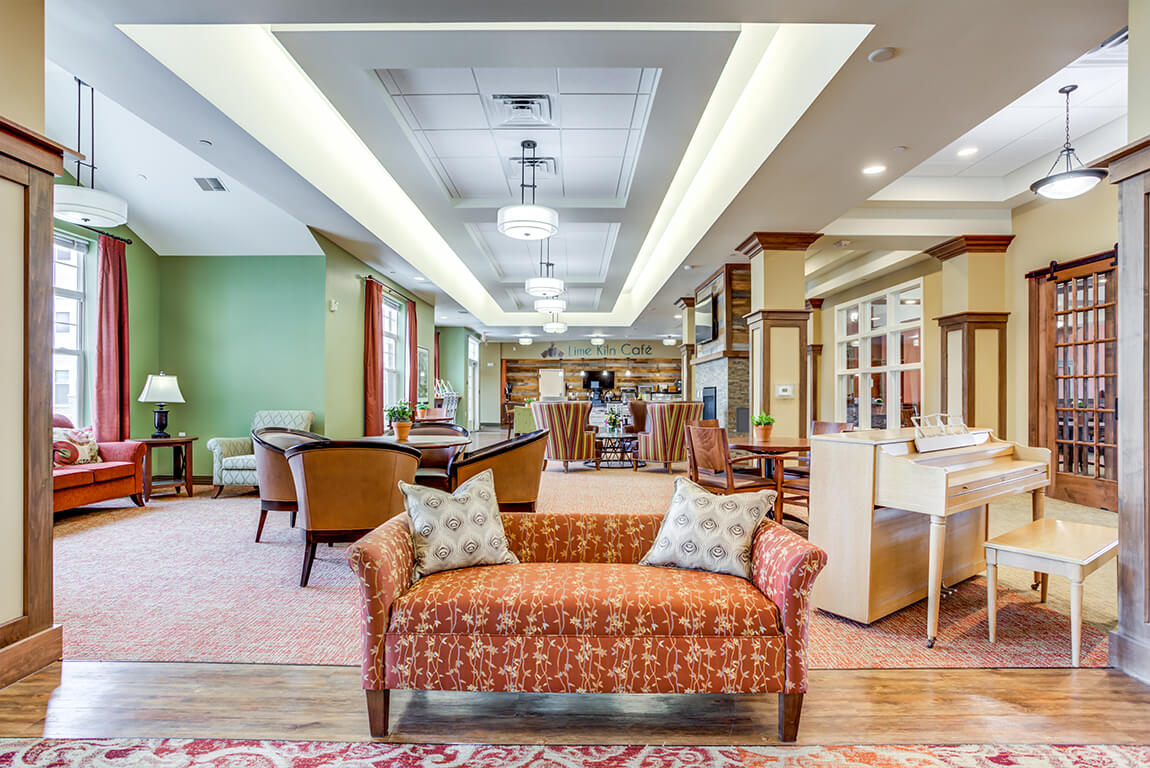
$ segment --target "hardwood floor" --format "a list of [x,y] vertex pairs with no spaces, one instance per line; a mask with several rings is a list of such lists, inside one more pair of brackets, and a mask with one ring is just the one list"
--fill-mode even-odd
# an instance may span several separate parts
[[[0,690],[0,737],[187,737],[359,741],[369,739],[365,703],[356,667],[118,662],[64,662]],[[1030,670],[909,670],[813,671],[804,708],[798,743],[1150,743],[1150,687],[1113,670]],[[587,744],[688,744],[717,745],[771,743],[775,737],[776,696],[659,696],[502,694],[399,692],[392,694],[391,740],[403,742],[449,742]]]

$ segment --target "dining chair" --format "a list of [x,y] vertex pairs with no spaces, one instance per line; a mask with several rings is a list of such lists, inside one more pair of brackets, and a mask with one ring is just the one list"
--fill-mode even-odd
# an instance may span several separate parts
[[761,455],[734,457],[730,455],[729,443],[726,429],[718,426],[699,426],[693,422],[685,427],[685,436],[689,478],[693,482],[712,491],[723,494],[751,492],[765,490],[776,490],[776,481],[765,477],[761,469],[757,475],[748,475],[734,472],[735,465],[757,461],[762,468],[763,462],[770,461],[769,457]]
[[[416,473],[415,483],[444,490],[449,488],[448,468],[452,459],[463,452],[466,446],[461,445],[442,448],[418,448],[422,459]],[[467,428],[451,423],[433,423],[418,423],[412,424],[410,435],[440,435],[469,437]]]
[[[775,458],[775,474],[779,481],[778,486],[780,507],[787,504],[809,509],[810,485],[810,453],[799,455],[781,455]],[[811,425],[810,435],[843,433],[853,431],[853,425],[847,422],[814,421]],[[784,463],[790,460],[797,461],[795,465],[788,466]]]
[[404,510],[404,501],[398,486],[399,481],[413,483],[421,452],[411,447],[388,442],[364,440],[330,440],[303,443],[287,449],[285,455],[291,470],[304,530],[305,550],[300,582],[301,588],[308,585],[318,543],[353,542]]
[[328,440],[322,436],[308,431],[282,427],[261,427],[251,431],[260,501],[260,513],[255,540],[259,543],[269,511],[290,511],[290,526],[295,528],[298,509],[298,504],[292,474],[285,455],[287,449],[303,443]]

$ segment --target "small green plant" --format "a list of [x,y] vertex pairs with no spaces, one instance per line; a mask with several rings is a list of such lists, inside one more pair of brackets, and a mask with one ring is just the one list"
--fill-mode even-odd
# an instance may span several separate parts
[[769,426],[775,424],[775,417],[768,415],[765,411],[761,411],[753,420],[753,426]]
[[416,410],[427,410],[429,407],[429,403],[422,401],[416,404]]
[[386,414],[391,423],[402,422],[408,422],[412,421],[413,413],[411,403],[406,401],[400,401],[387,409]]

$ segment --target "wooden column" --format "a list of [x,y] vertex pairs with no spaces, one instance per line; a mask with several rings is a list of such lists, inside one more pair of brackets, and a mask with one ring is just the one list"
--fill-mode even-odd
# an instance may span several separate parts
[[808,343],[808,371],[810,394],[808,411],[812,422],[820,420],[819,413],[819,402],[820,394],[819,385],[821,373],[820,366],[823,345],[820,343],[822,338],[822,312],[823,298],[811,298],[806,301],[807,308],[811,310],[811,317],[809,325],[809,338],[813,343]]
[[1014,235],[963,235],[943,242],[925,251],[942,262],[943,316],[936,318],[941,333],[940,410],[961,416],[967,425],[992,428],[999,437],[1006,438],[1006,364],[1007,326],[1009,315],[1005,310],[1005,253]]
[[[736,249],[751,260],[751,313],[747,315],[750,347],[750,404],[752,417],[763,410],[776,418],[776,434],[806,436],[809,428],[808,328],[811,311],[805,307],[805,252],[820,235],[816,233],[755,232]],[[779,389],[780,385],[790,388],[790,395]]]
[[0,328],[0,417],[7,431],[7,445],[0,449],[0,688],[29,674],[62,657],[62,628],[53,625],[52,474],[51,470],[52,416],[51,408],[53,176],[63,172],[63,147],[0,117],[0,266],[6,279],[0,287]]
[[694,314],[695,296],[685,296],[676,300],[675,305],[680,311],[682,326],[681,343],[680,347],[682,366],[682,390],[685,401],[697,399],[693,362],[695,343],[695,318]]
[[1119,521],[1118,587],[1118,627],[1110,634],[1109,661],[1114,667],[1150,683],[1150,514],[1150,407],[1150,307],[1147,300],[1150,285],[1150,137],[1145,137],[1101,162],[1109,167],[1110,181],[1119,185],[1118,299],[1117,304],[1117,380],[1121,425],[1118,431],[1118,513]]

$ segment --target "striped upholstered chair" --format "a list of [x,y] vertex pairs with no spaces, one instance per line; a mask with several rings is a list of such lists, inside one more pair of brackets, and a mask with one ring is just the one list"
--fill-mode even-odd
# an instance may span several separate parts
[[647,408],[646,431],[638,433],[638,460],[662,464],[669,474],[672,463],[686,461],[685,425],[689,422],[701,420],[703,412],[703,402],[681,402],[658,402],[650,403]]
[[545,459],[562,461],[565,473],[571,461],[596,460],[595,429],[588,424],[592,404],[588,401],[560,401],[556,402],[534,402],[531,407],[538,430],[549,430]]

